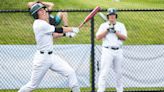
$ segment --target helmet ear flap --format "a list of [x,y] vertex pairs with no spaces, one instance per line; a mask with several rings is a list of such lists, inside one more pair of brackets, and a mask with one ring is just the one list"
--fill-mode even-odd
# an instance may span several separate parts
[[118,16],[116,13],[116,18],[117,20]]
[[[116,13],[116,18],[117,20],[118,16]],[[109,16],[110,15],[107,15],[107,20]]]
[[38,19],[38,15],[39,14],[35,13],[32,15],[34,19]]
[[108,20],[108,16],[110,15],[105,16],[107,17]]

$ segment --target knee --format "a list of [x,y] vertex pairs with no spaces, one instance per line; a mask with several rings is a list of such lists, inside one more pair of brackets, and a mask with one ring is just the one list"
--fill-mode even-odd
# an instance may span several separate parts
[[106,80],[107,79],[107,75],[105,74],[100,74],[99,76],[99,80]]
[[61,18],[66,17],[68,16],[67,12],[58,12],[58,14],[57,15],[61,17]]
[[35,89],[33,88],[23,87],[19,90],[17,91],[19,92],[31,92]]
[[101,70],[99,76],[99,77],[106,78],[108,74],[108,72],[103,70]]
[[75,74],[75,70],[71,68],[71,69],[68,70],[68,76],[76,75]]
[[61,12],[62,16],[67,16],[69,14],[66,12]]

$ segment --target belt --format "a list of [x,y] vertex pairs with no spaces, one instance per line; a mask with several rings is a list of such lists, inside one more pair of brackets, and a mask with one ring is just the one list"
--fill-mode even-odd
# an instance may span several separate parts
[[53,51],[46,52],[42,51],[40,51],[40,54],[44,54],[48,53],[49,55],[53,53]]
[[106,47],[104,48],[109,48],[113,50],[118,50],[120,48],[118,47]]

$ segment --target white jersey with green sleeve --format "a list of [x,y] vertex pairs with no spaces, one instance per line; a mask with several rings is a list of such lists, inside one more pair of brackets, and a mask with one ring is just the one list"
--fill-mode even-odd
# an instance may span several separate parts
[[38,19],[36,20],[35,20],[33,24],[33,28],[34,32],[37,45],[37,50],[42,51],[52,51],[53,49],[53,38],[52,33],[53,33],[55,29],[56,28],[45,21],[43,20]]

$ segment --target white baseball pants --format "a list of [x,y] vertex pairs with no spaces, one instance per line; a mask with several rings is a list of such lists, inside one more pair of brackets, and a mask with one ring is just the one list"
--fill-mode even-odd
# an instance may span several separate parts
[[103,46],[102,50],[101,61],[100,66],[101,64],[100,69],[100,74],[98,80],[98,91],[96,92],[104,92],[106,87],[106,81],[109,70],[110,71],[112,63],[113,65],[113,69],[116,74],[116,88],[117,92],[123,92],[123,87],[121,77],[122,77],[121,72],[122,63],[123,59],[123,53],[122,49],[117,50],[113,50],[110,48],[104,48]]
[[75,72],[73,69],[73,68],[70,67],[68,63],[63,60],[58,56],[53,54],[49,55],[48,53],[41,54],[38,50],[34,57],[33,64],[32,75],[30,80],[25,86],[21,87],[19,91],[17,92],[30,92],[35,89],[37,88],[41,81],[44,76],[48,70],[49,69],[58,73],[68,78],[69,82],[69,87],[73,89],[71,90],[74,92],[80,92],[80,90],[78,84],[78,83]]

